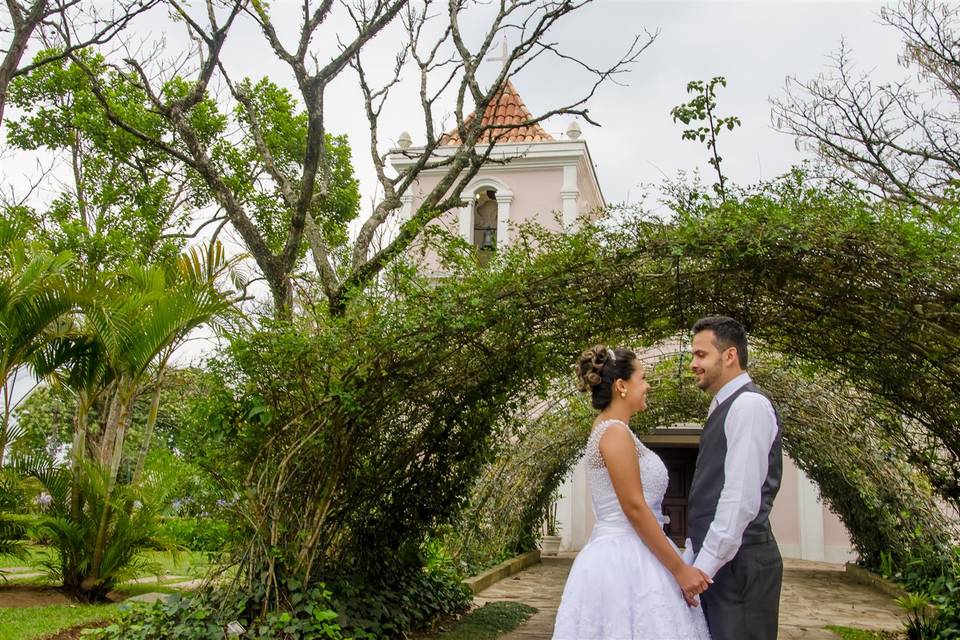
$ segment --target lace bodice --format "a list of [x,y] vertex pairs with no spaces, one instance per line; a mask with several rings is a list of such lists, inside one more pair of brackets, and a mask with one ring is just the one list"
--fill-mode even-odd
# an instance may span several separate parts
[[[585,454],[594,512],[598,527],[609,526],[620,528],[624,526],[631,527],[621,508],[599,449],[599,441],[610,426],[623,423],[618,420],[605,420],[596,425],[588,440]],[[643,444],[631,430],[630,434],[637,450],[644,496],[655,517],[663,524],[662,503],[668,484],[668,474],[665,466],[660,458]]]

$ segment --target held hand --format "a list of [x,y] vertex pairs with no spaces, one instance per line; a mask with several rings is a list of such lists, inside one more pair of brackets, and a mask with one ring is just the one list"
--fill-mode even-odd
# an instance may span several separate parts
[[685,592],[681,591],[684,599],[688,607],[699,607],[700,603],[699,596],[694,595],[690,595]]
[[685,596],[694,596],[698,595],[706,590],[712,582],[708,575],[699,569],[688,565],[683,565],[674,576]]

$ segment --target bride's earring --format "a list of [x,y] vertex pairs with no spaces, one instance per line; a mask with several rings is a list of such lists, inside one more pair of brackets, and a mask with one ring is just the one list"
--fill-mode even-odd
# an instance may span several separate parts
[[621,398],[625,398],[627,394],[626,393],[625,391],[621,391]]

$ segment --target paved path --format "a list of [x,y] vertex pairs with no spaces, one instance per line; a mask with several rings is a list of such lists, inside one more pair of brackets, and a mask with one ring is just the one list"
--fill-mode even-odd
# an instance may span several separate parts
[[[875,589],[852,581],[845,575],[842,565],[791,560],[786,559],[780,618],[780,640],[836,640],[837,636],[823,628],[827,625],[839,625],[875,630],[898,630],[902,628],[900,610],[889,596]],[[539,612],[515,631],[505,636],[501,640],[542,640],[550,638],[557,609],[565,580],[573,560],[573,554],[563,554],[557,558],[544,558],[542,563],[490,587],[475,598],[477,606],[495,600],[510,600],[522,602],[537,608]]]

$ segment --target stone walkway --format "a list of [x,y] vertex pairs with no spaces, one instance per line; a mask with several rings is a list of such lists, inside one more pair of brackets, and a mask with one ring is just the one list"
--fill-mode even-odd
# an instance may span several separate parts
[[[824,629],[827,624],[874,630],[898,630],[902,628],[901,612],[891,597],[875,589],[852,581],[845,575],[842,565],[792,560],[785,560],[784,584],[781,597],[780,640],[836,640],[836,635]],[[538,609],[538,613],[515,631],[505,636],[501,640],[543,640],[551,637],[556,611],[566,578],[573,561],[573,554],[563,554],[557,558],[544,558],[542,563],[490,587],[475,598],[477,606],[499,600],[511,600],[525,603]]]

